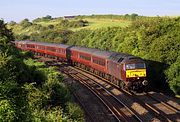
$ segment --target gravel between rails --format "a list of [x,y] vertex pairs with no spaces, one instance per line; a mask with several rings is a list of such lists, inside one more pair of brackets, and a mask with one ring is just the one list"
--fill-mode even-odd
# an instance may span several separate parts
[[83,104],[83,107],[81,108],[85,108],[87,112],[88,111],[88,114],[85,111],[86,115],[86,122],[92,122],[92,120],[89,116],[89,114],[88,116],[89,113],[93,119],[94,122],[117,122],[117,121],[114,117],[102,102],[92,93],[87,88],[82,85],[77,81],[74,80],[70,78],[65,75],[64,74],[65,80],[65,82],[71,86],[71,88],[73,88],[72,92],[76,94],[80,99],[82,104]]

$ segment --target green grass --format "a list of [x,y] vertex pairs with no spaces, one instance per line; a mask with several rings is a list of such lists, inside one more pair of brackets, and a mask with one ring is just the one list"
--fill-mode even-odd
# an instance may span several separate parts
[[56,20],[47,21],[35,22],[37,24],[43,25],[42,26],[55,25],[60,23],[60,20],[58,19]]
[[[87,20],[89,23],[89,25],[85,27],[75,28],[69,28],[70,30],[77,31],[83,29],[88,29],[93,30],[101,28],[110,27],[126,27],[130,25],[131,23],[131,21],[116,19],[103,19],[89,18],[85,18],[82,20]],[[57,19],[50,21],[35,22],[37,23],[35,24],[39,24],[43,26],[54,25],[58,24],[59,22],[60,24],[60,20],[59,19],[55,20]],[[77,21],[77,19],[75,20],[68,20],[71,21]]]
[[86,18],[88,19],[84,19],[82,20],[87,20],[89,23],[89,25],[85,27],[77,28],[72,28],[73,31],[76,31],[82,29],[88,29],[93,30],[101,28],[112,27],[126,27],[130,25],[131,23],[131,21],[124,20],[112,19],[98,19]]

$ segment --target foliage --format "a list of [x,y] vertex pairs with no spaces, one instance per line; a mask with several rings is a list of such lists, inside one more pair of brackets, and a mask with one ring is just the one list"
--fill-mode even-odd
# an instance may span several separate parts
[[29,38],[32,40],[39,41],[54,42],[66,43],[67,41],[68,36],[73,32],[69,30],[53,30],[49,29],[42,32],[43,33],[35,34],[33,37],[33,35]]
[[[65,84],[62,81],[63,78],[61,74],[56,71],[56,68],[47,68],[44,63],[36,62],[28,57],[33,57],[32,53],[26,52],[20,52],[15,48],[11,42],[14,38],[11,31],[6,28],[4,22],[0,21],[0,37],[0,121],[15,121],[22,122],[27,121],[25,122],[34,121],[48,121],[46,122],[53,121],[51,122],[58,121],[72,121],[71,117],[64,111],[66,107],[66,103],[70,101],[72,102],[69,90]],[[27,18],[20,23],[25,27],[28,22]]]
[[78,105],[70,102],[67,104],[67,108],[66,108],[69,113],[71,119],[72,117],[73,121],[82,122],[84,122],[84,118],[83,120],[84,116],[83,118],[84,114]]
[[165,71],[167,72],[165,72],[167,76],[167,78],[169,81],[168,80],[171,89],[177,94],[180,95],[180,56],[178,57],[176,62],[172,64],[168,70]]
[[67,44],[74,45],[82,45],[81,42],[81,41],[87,37],[91,32],[90,30],[81,30],[77,31],[69,35],[68,38]]
[[21,21],[20,24],[23,28],[23,29],[28,27],[32,25],[31,21],[30,23],[28,19],[25,19]]
[[0,119],[4,121],[5,120],[9,119],[13,121],[31,121],[31,112],[27,103],[26,94],[25,90],[21,88],[18,84],[13,81],[6,81],[4,82],[0,82],[0,101],[1,105],[0,108],[0,113],[2,112],[4,114],[0,114],[0,118]]
[[35,70],[35,71],[42,72],[39,74],[45,74],[42,76],[46,77],[44,79],[40,79],[44,77],[40,77],[37,79],[42,81],[43,82],[39,85],[36,83],[25,84],[24,87],[28,93],[27,94],[28,98],[28,102],[30,107],[32,111],[33,119],[39,121],[52,121],[62,120],[70,121],[72,118],[73,120],[78,119],[83,120],[84,116],[83,117],[82,110],[78,107],[80,106],[76,106],[76,109],[80,111],[80,113],[76,113],[76,116],[73,117],[67,114],[74,114],[69,110],[68,109],[65,113],[63,110],[66,110],[67,103],[72,101],[69,89],[67,87],[63,82],[63,76],[58,72],[57,72],[55,67],[53,67],[45,68],[45,67],[44,63],[42,63],[36,62],[31,59],[28,59],[25,61],[27,65],[31,66],[32,65],[36,67]]
[[13,110],[13,106],[11,104],[8,100],[1,100],[0,103],[0,121],[14,121],[15,115],[15,111]]
[[5,25],[4,21],[0,20],[0,35],[1,39],[4,38],[6,38],[6,43],[5,41],[6,44],[9,43],[9,42],[14,40],[13,34],[12,31],[6,28],[6,23]]
[[48,21],[53,20],[52,16],[48,15],[44,16],[46,17],[38,18],[33,20],[33,23],[43,21]]
[[119,15],[115,15],[111,14],[107,15],[83,15],[85,16],[80,15],[75,18],[80,19],[88,18],[103,19],[109,19],[109,18],[113,20],[119,19],[124,20],[122,19],[127,20],[135,20],[137,18],[141,18],[142,16],[137,15],[139,14],[133,13],[130,15],[131,14]]
[[33,121],[38,122],[42,122],[40,121],[47,122],[60,122],[58,121],[62,122],[60,121],[70,122],[70,120],[63,112],[62,108],[58,107],[53,107],[55,108],[45,110],[41,109],[40,111],[34,111],[33,115],[34,115]]
[[88,21],[84,20],[73,21],[63,20],[62,20],[60,24],[60,26],[68,28],[68,27],[71,28],[83,27],[88,25]]

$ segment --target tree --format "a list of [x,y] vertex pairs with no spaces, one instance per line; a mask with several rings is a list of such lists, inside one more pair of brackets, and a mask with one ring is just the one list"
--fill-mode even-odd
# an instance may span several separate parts
[[28,27],[32,25],[31,21],[30,23],[28,19],[25,19],[21,21],[20,24],[23,28],[24,28]]
[[[14,39],[12,31],[6,28],[6,25],[3,20],[0,20],[0,37],[2,38],[6,38],[6,42],[3,43],[7,43],[5,44],[12,42],[10,41],[14,41]],[[0,43],[2,43],[1,41]]]
[[16,25],[17,23],[15,21],[11,21],[9,24],[12,26]]
[[47,16],[43,17],[44,20],[51,20],[53,18],[49,15],[45,15]]

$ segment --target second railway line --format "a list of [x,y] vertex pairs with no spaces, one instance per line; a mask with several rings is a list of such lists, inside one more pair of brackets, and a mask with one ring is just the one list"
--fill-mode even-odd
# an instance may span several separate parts
[[[99,78],[92,75],[87,73],[88,72],[83,72],[83,71],[74,67],[69,66],[65,67],[64,67],[67,72],[67,68],[69,71],[71,70],[71,76],[77,77],[75,79],[85,83],[86,80],[86,84],[87,86],[87,81],[91,79],[92,81],[92,79],[97,82],[97,83],[101,85],[117,97],[117,99],[119,99],[123,101],[127,106],[131,106],[129,108],[134,112],[129,112],[135,114],[131,116],[133,116],[135,115],[140,118],[139,120],[137,119],[135,120],[142,121],[179,121],[178,114],[179,116],[179,111],[176,111],[173,116],[175,116],[175,118],[172,118],[172,116],[165,115],[169,113],[163,114],[161,114],[165,112],[162,110],[152,110],[153,106],[153,105],[143,102],[142,103],[143,99],[142,99],[138,96],[136,96],[135,100],[132,96],[132,93],[131,95],[127,95],[130,93],[122,92],[125,90],[121,90],[114,87],[108,83],[104,82],[102,82],[102,79],[97,79]],[[99,87],[99,89],[101,88],[103,87]],[[74,73],[72,73],[73,70]],[[78,75],[81,74],[80,76]],[[148,99],[150,99],[149,97]],[[83,80],[85,81],[82,81]],[[90,85],[89,86],[90,88]],[[140,98],[137,98],[138,97]],[[139,102],[140,101],[142,102]],[[149,106],[151,107],[148,107]]]

